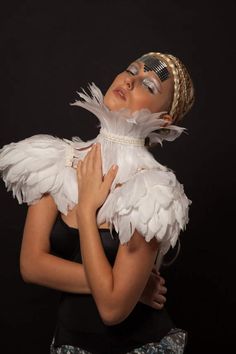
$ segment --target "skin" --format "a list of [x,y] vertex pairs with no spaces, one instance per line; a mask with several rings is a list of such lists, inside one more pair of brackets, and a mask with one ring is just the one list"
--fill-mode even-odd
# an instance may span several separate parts
[[[78,185],[80,192],[80,203],[66,215],[60,215],[69,226],[78,228],[80,233],[80,241],[83,264],[72,262],[50,254],[50,244],[49,239],[58,211],[51,195],[45,195],[36,205],[31,205],[28,209],[24,230],[20,258],[20,268],[23,279],[27,282],[34,283],[60,290],[75,293],[85,293],[92,294],[101,317],[105,324],[112,325],[122,322],[131,313],[138,300],[156,309],[162,309],[166,300],[165,295],[167,291],[164,279],[154,271],[153,265],[157,255],[159,246],[155,238],[148,242],[135,230],[129,243],[119,246],[115,262],[112,268],[106,257],[101,241],[98,228],[109,227],[107,224],[97,225],[96,218],[96,211],[102,205],[110,191],[110,187],[119,167],[111,168],[106,176],[102,176],[102,161],[100,144],[96,144],[90,150],[83,161],[79,161],[77,169]],[[143,71],[143,63],[135,62],[136,71],[130,67],[116,77],[104,97],[104,102],[110,110],[118,110],[122,108],[127,108],[133,111],[143,108],[148,108],[152,112],[168,110],[173,90],[173,79],[170,78],[158,85],[156,73]],[[126,101],[112,91],[121,86],[125,93]],[[145,85],[155,81],[158,88],[153,94]],[[172,119],[169,115],[165,114],[166,125],[170,124]]]
[[[152,71],[144,72],[144,63],[137,61],[135,61],[128,66],[126,70],[117,75],[115,79],[107,91],[104,97],[104,103],[111,111],[116,111],[122,108],[127,108],[134,112],[143,108],[149,109],[152,113],[156,112],[167,111],[169,110],[173,94],[174,81],[172,75],[166,80],[162,82],[156,74]],[[126,99],[125,101],[113,92],[119,87],[122,87],[126,93]],[[172,122],[172,117],[168,114],[163,114],[162,118],[166,120],[167,125]]]

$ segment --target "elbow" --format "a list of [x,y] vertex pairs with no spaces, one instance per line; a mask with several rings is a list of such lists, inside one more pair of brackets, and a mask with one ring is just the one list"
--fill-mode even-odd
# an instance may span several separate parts
[[22,278],[25,283],[33,283],[34,281],[34,265],[32,261],[28,259],[27,261],[20,259],[20,273]]
[[26,273],[24,269],[23,271],[21,267],[20,269],[20,272],[22,280],[26,283],[31,283],[30,278],[29,278],[27,273]]
[[119,314],[107,314],[107,315],[102,317],[103,323],[107,326],[112,326],[117,325],[124,321],[128,316],[128,313],[126,316]]
[[113,326],[118,324],[124,321],[129,315],[131,311],[126,311],[123,309],[117,304],[114,306],[113,306],[112,310],[110,309],[103,309],[103,311],[99,311],[103,322],[106,326]]
[[20,271],[21,277],[25,283],[29,283],[31,282],[29,276],[27,268],[21,264],[20,265]]
[[97,308],[99,312],[101,318],[104,324],[108,326],[112,326],[117,325],[124,321],[131,313],[137,304],[139,299],[139,297],[138,296],[135,300],[133,297],[133,301],[127,301],[127,300],[123,295],[121,296],[114,296],[110,295],[106,300],[99,303],[96,301]]
[[110,319],[110,318],[108,319],[103,319],[103,323],[107,326],[112,326],[120,324],[123,320],[122,320],[115,318]]

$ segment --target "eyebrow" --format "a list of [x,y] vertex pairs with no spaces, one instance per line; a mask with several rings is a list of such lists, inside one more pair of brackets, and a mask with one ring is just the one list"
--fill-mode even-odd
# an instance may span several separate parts
[[[155,81],[160,93],[162,92],[162,85],[159,78],[158,77],[152,70],[148,71],[152,74],[152,77]],[[133,62],[129,65],[136,64],[137,64],[140,69],[142,68],[142,64],[140,62],[136,61]]]

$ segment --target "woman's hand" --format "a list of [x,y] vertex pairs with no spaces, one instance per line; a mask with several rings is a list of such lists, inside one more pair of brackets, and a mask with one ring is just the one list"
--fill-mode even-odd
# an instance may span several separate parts
[[146,286],[140,298],[140,302],[150,306],[155,309],[159,310],[163,308],[166,301],[166,297],[164,296],[167,292],[167,288],[164,286],[165,282],[164,278],[160,276],[160,272],[156,273],[155,268],[153,268],[153,270],[150,276]]
[[118,165],[113,165],[109,170],[106,175],[103,176],[102,171],[102,166],[101,147],[100,143],[95,143],[82,162],[80,159],[77,166],[77,175],[79,191],[79,205],[84,207],[90,210],[95,211],[104,203],[110,191],[110,188],[115,177],[118,169]]

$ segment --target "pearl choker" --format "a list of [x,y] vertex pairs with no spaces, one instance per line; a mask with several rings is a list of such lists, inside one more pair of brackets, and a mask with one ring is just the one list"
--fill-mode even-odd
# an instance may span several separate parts
[[108,132],[104,129],[100,129],[100,134],[104,139],[109,141],[127,145],[142,146],[146,145],[145,144],[145,139],[143,138],[137,138],[120,135],[115,134]]

